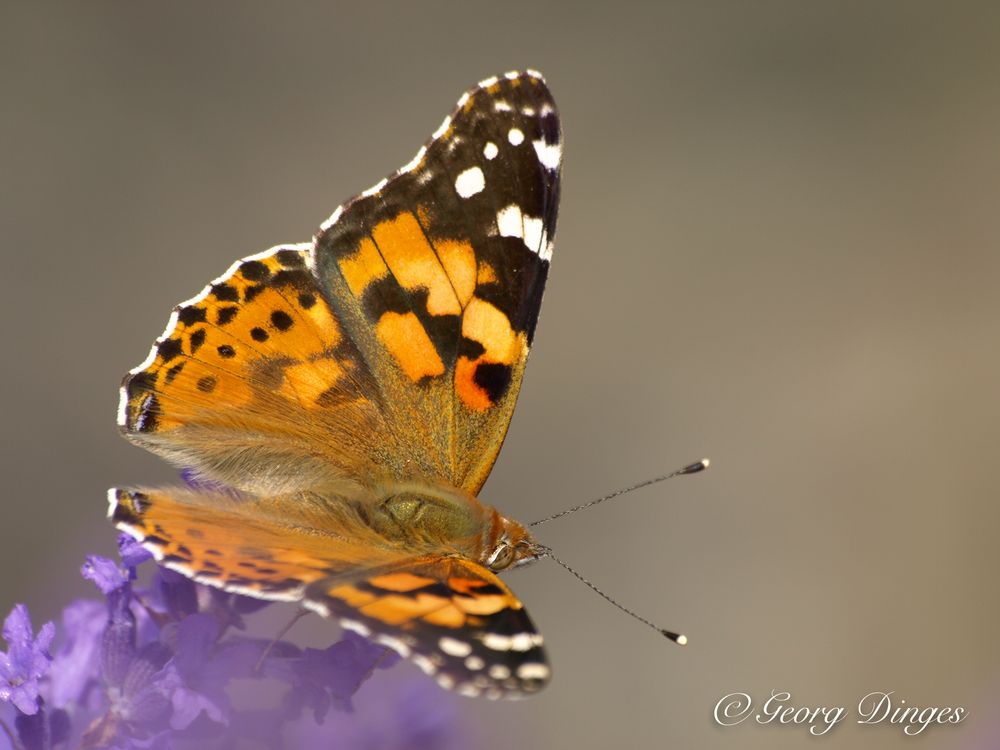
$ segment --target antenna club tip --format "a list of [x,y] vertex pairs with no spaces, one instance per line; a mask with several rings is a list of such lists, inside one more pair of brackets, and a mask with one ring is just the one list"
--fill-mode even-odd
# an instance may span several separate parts
[[684,646],[688,644],[688,639],[685,635],[662,629],[660,629],[661,634],[679,645]]
[[676,474],[686,475],[698,473],[708,468],[710,464],[710,460],[707,457],[701,460],[688,465],[676,472]]

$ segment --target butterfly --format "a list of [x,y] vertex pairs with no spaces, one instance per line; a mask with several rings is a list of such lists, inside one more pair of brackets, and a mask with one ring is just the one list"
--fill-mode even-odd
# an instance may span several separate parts
[[551,677],[543,641],[521,603],[496,573],[544,555],[525,527],[477,499],[505,438],[526,365],[552,255],[559,195],[562,140],[556,105],[541,74],[530,70],[489,78],[467,92],[409,164],[334,210],[310,243],[281,245],[238,261],[194,297],[176,306],[145,361],[124,376],[117,419],[125,438],[181,467],[197,480],[175,488],[115,488],[109,491],[109,518],[140,542],[164,565],[204,584],[263,599],[294,601],[398,652],[435,677],[440,686],[471,696],[518,697],[540,690]]

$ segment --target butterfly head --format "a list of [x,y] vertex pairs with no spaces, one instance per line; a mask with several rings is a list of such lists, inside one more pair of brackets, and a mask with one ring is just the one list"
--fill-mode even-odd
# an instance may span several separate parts
[[483,562],[489,569],[496,572],[530,563],[543,556],[545,549],[535,541],[525,527],[516,521],[498,515],[499,531],[496,541],[488,551]]

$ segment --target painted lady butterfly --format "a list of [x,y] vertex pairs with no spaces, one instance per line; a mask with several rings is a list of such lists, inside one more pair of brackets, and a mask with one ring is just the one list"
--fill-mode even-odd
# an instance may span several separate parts
[[541,636],[497,572],[533,560],[545,552],[522,525],[476,499],[504,441],[523,375],[551,260],[559,193],[562,144],[556,106],[540,74],[530,71],[487,79],[467,93],[411,162],[335,210],[311,243],[283,245],[239,261],[193,298],[177,306],[146,360],[124,377],[118,421],[127,439],[194,473],[200,481],[183,488],[110,490],[110,517],[117,527],[133,535],[166,566],[203,583],[259,598],[295,601],[399,652],[433,675],[441,685],[471,696],[516,697],[540,690],[550,676]]

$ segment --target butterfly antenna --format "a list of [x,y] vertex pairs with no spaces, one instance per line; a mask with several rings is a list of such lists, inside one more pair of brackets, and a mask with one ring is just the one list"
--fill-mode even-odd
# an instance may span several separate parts
[[688,640],[685,635],[659,627],[654,623],[621,604],[594,584],[575,569],[555,555],[550,548],[537,544],[537,549],[542,556],[550,558],[615,607],[679,645],[686,645]]
[[708,468],[711,461],[706,458],[674,471],[668,474],[653,478],[614,492],[602,497],[554,514],[550,516],[528,524],[529,527],[537,526],[564,516],[596,505],[606,501],[631,492],[678,476],[698,473]]

